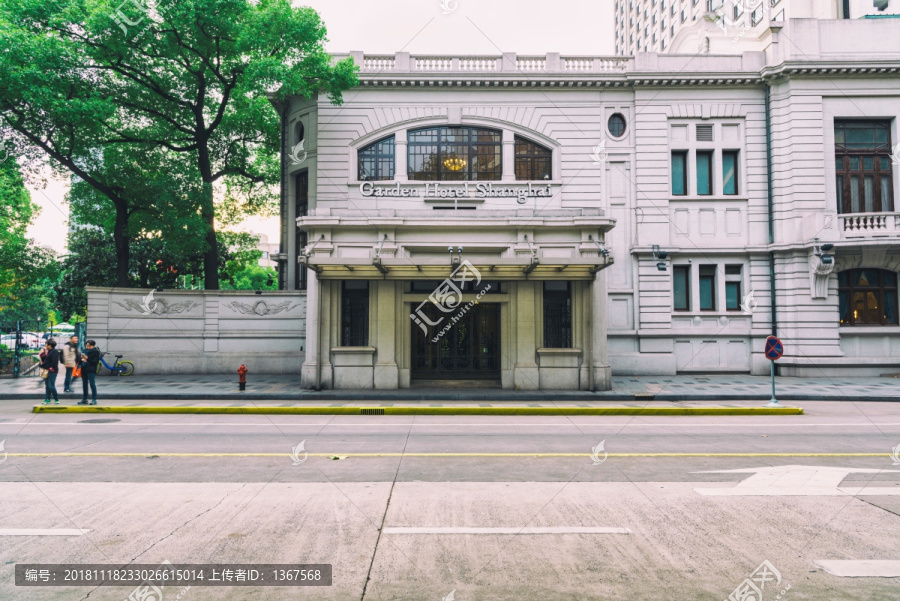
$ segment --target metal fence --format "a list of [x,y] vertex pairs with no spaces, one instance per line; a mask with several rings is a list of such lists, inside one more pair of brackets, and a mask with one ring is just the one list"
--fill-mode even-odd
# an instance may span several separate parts
[[85,323],[78,323],[68,327],[54,327],[49,324],[24,321],[6,322],[0,320],[0,378],[38,377],[40,373],[38,355],[48,339],[55,339],[59,345],[63,343],[71,336],[75,335],[79,336],[80,345],[84,343],[85,337]]

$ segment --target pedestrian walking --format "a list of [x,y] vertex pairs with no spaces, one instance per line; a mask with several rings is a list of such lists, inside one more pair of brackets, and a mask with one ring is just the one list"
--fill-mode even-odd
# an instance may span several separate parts
[[[90,404],[97,405],[97,399],[96,376],[100,359],[100,350],[96,348],[96,344],[94,340],[87,340],[85,344],[85,352],[81,354],[81,372],[83,395],[83,399],[77,404],[84,405]],[[89,385],[92,393],[92,400],[88,403],[88,389]]]
[[72,387],[73,373],[74,369],[81,363],[81,355],[78,344],[80,339],[76,336],[72,336],[69,341],[60,347],[61,359],[65,369],[64,393],[73,393]]
[[55,386],[60,364],[60,352],[56,349],[57,343],[52,339],[48,339],[45,345],[46,354],[45,352],[39,368],[46,371],[40,375],[45,376],[45,397],[44,404],[50,404],[52,398],[56,404],[59,404],[59,397]]

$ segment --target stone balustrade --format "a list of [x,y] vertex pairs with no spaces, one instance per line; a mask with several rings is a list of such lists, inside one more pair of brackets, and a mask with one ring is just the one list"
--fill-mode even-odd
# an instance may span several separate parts
[[855,213],[838,215],[841,233],[843,238],[863,238],[880,235],[894,235],[898,230],[898,222],[900,222],[900,213],[887,212],[883,213]]
[[[557,52],[539,56],[518,56],[514,53],[505,53],[500,56],[463,56],[413,55],[409,53],[401,52],[391,55],[371,55],[360,52],[353,52],[349,54],[360,67],[360,72],[364,74],[393,73],[516,73],[537,74],[545,73],[596,74],[624,73],[633,59],[629,57],[561,56]],[[336,59],[344,58],[348,55],[335,55]]]

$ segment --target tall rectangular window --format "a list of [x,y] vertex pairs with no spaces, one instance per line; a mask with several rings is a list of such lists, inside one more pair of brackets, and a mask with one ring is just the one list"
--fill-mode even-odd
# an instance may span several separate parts
[[741,310],[742,292],[742,265],[725,265],[725,298],[726,310]]
[[572,306],[570,281],[545,281],[543,293],[544,341],[544,348],[572,348]]
[[716,283],[716,277],[717,265],[701,265],[699,268],[699,309],[712,311],[715,310]]
[[673,151],[671,157],[672,196],[682,196],[687,194],[687,151]]
[[848,120],[835,122],[835,156],[837,208],[840,213],[856,213],[889,212],[893,211],[892,167],[892,151],[889,121],[869,121]]
[[696,158],[697,184],[697,195],[712,195],[712,158],[713,154],[712,151],[696,151]]
[[722,154],[723,193],[726,195],[738,195],[738,151],[723,151]]
[[341,311],[341,346],[368,346],[369,334],[369,298],[368,281],[349,280],[342,283]]
[[690,275],[691,265],[675,265],[673,268],[673,300],[674,310],[679,311],[686,311],[690,310],[690,298],[691,280]]
[[[296,176],[295,217],[302,217],[308,215],[308,200],[309,196],[308,183],[308,171],[304,171]],[[303,266],[299,264],[295,257],[294,262],[296,289],[301,290],[306,290],[308,279],[307,269]],[[300,231],[295,224],[296,236],[296,251],[299,255],[307,245],[308,239],[308,233],[304,231]]]

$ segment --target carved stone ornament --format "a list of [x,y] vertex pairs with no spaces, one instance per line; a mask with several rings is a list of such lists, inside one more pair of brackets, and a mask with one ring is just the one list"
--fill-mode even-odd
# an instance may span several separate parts
[[146,316],[156,316],[180,314],[191,310],[201,304],[194,301],[187,301],[171,304],[167,301],[163,299],[154,299],[154,291],[152,290],[145,296],[140,303],[130,298],[126,299],[122,302],[115,301],[115,303],[128,311],[136,311],[140,314]]
[[827,265],[822,263],[820,256],[813,254],[809,257],[811,284],[811,296],[815,299],[826,299],[828,295],[828,287],[829,277],[834,270],[835,266],[834,261]]
[[249,304],[236,301],[229,303],[224,303],[224,306],[237,313],[246,315],[267,316],[274,315],[291,310],[300,305],[294,304],[290,300],[279,304],[270,304],[263,300],[260,300],[253,304]]

